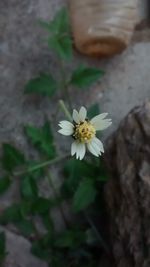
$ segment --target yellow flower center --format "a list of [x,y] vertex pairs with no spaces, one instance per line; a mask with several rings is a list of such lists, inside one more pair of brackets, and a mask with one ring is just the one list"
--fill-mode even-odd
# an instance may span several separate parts
[[79,141],[84,143],[88,142],[95,136],[96,132],[96,131],[92,124],[88,121],[85,121],[75,125],[75,130],[73,136],[76,140],[80,140]]

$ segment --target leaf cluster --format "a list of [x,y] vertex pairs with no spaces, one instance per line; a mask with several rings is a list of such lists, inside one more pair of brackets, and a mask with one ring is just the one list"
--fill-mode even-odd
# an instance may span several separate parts
[[[97,236],[89,224],[83,223],[71,224],[69,228],[59,233],[56,232],[53,220],[51,216],[52,209],[56,207],[58,208],[65,199],[71,202],[72,210],[75,214],[82,212],[84,217],[84,212],[92,206],[92,208],[99,194],[99,187],[108,177],[102,169],[102,164],[97,160],[93,162],[90,158],[88,161],[80,161],[73,159],[68,160],[64,165],[64,180],[59,197],[57,196],[53,199],[42,196],[39,191],[39,178],[46,178],[47,174],[47,168],[36,169],[37,162],[26,158],[24,154],[18,149],[12,145],[8,144],[3,144],[2,148],[3,151],[1,160],[3,169],[5,170],[5,176],[0,179],[0,195],[4,194],[12,184],[15,177],[16,171],[24,169],[25,167],[31,171],[19,175],[20,202],[14,203],[3,211],[0,216],[0,224],[5,225],[12,223],[21,234],[28,238],[32,241],[32,246],[31,250],[33,254],[46,261],[54,266],[68,266],[72,262],[73,266],[86,265],[95,260],[98,254],[93,254],[91,247],[96,245],[97,247],[98,240]],[[31,125],[25,126],[25,133],[30,144],[39,153],[39,157],[49,160],[55,160],[56,152],[53,135],[49,122],[47,120],[43,126],[37,128]],[[44,235],[37,229],[35,221],[38,215],[46,232]],[[89,110],[89,116],[94,116],[97,111],[97,105],[93,105]],[[4,248],[1,256],[2,260],[5,256],[5,251]],[[68,255],[64,258],[63,254]],[[2,240],[4,245],[4,236]],[[32,172],[32,168],[35,170]]]
[[101,78],[102,78],[105,72],[97,68],[93,68],[88,66],[80,65],[74,69],[70,71],[70,70],[65,73],[66,71],[64,68],[64,63],[68,62],[73,60],[73,46],[71,33],[70,26],[70,22],[68,12],[66,8],[62,8],[61,10],[57,12],[53,19],[50,22],[40,21],[40,25],[47,31],[48,35],[47,42],[50,49],[54,51],[59,60],[59,64],[60,72],[62,76],[59,82],[54,76],[54,74],[48,73],[41,73],[36,77],[27,82],[25,89],[25,94],[36,94],[49,97],[52,97],[57,91],[59,89],[63,90],[63,87],[70,87],[82,89],[86,89],[91,86]]

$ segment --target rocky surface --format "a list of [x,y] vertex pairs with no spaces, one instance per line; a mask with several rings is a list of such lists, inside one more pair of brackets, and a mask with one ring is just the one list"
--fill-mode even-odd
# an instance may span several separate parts
[[47,264],[44,262],[31,255],[30,250],[30,243],[24,238],[9,231],[4,228],[0,227],[0,231],[5,231],[6,237],[6,243],[8,255],[7,254],[6,260],[3,266],[4,267],[29,267],[33,266],[40,267],[47,267]]
[[146,267],[150,266],[150,230],[149,226],[150,222],[150,102],[148,101],[142,106],[134,108],[122,122],[115,134],[110,137],[107,142],[107,148],[105,156],[106,160],[111,176],[111,177],[106,190],[106,198],[108,205],[108,210],[110,217],[110,229],[113,252],[118,267]]

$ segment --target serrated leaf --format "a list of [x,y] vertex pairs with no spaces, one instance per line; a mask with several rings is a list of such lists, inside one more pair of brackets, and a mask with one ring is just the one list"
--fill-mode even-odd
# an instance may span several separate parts
[[97,192],[93,182],[91,179],[84,179],[79,185],[77,190],[74,195],[73,200],[73,208],[75,212],[78,212],[85,209],[92,203],[93,203],[97,194]]
[[70,31],[70,27],[69,16],[68,11],[64,6],[62,9],[57,12],[52,22],[51,23],[51,27],[53,24],[53,30],[56,30],[54,31],[58,33],[62,33],[69,32]]
[[25,132],[28,137],[33,145],[41,152],[49,158],[49,159],[53,159],[56,155],[53,138],[52,132],[50,126],[51,125],[47,122],[46,122],[43,127],[39,128],[31,126],[26,126],[25,128]]
[[66,60],[70,60],[72,57],[72,42],[69,36],[65,35],[63,37],[63,35],[61,36],[53,36],[49,38],[48,43],[49,47],[53,49],[61,59]]
[[99,106],[97,103],[93,105],[88,109],[88,118],[91,119],[95,116],[96,116],[100,113]]
[[55,15],[52,21],[48,22],[49,23],[42,21],[40,21],[40,25],[47,30],[52,33],[56,35],[60,35],[61,34],[70,32],[70,26],[68,10],[65,8],[63,8],[59,10]]
[[0,232],[0,263],[1,265],[4,260],[7,253],[6,252],[6,237],[4,232]]
[[32,176],[26,176],[22,178],[20,188],[21,193],[22,197],[26,199],[30,199],[31,197],[31,199],[39,197],[38,196],[38,188],[36,183]]
[[34,222],[32,222],[28,219],[23,219],[15,223],[15,226],[20,230],[23,235],[28,237],[34,234],[35,234],[35,227],[33,223]]
[[3,150],[2,161],[2,165],[4,169],[10,172],[12,172],[16,167],[25,163],[25,159],[23,154],[17,149],[11,145],[9,144],[3,144],[2,148]]
[[5,178],[1,178],[0,181],[0,194],[3,194],[7,191],[11,184],[11,181],[9,177],[3,177]]
[[70,83],[75,86],[81,88],[85,88],[90,86],[94,83],[96,82],[104,75],[104,71],[94,68],[87,67],[83,66],[81,66],[75,70],[72,75]]
[[53,49],[60,58],[64,60],[68,60],[71,59],[72,55],[72,43],[70,31],[70,25],[68,11],[66,8],[63,8],[57,12],[54,18],[51,22],[48,23],[44,22],[40,22],[41,26],[48,30],[50,34],[48,39],[48,43],[49,47]]
[[56,82],[52,76],[51,74],[40,74],[40,76],[36,78],[32,79],[26,84],[24,92],[27,94],[34,93],[39,94],[45,96],[51,97],[55,92],[57,88],[57,86]]
[[66,179],[65,180],[62,187],[62,191],[63,195],[67,197],[72,196],[72,195],[77,189],[78,186],[82,178],[87,177],[91,177],[95,176],[96,178],[98,170],[97,167],[90,163],[85,161],[80,161],[73,159],[70,160],[69,159],[65,165],[64,170],[64,171]]

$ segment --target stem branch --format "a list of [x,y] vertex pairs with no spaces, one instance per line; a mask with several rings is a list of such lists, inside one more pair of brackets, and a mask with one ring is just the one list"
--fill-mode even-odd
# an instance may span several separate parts
[[[60,198],[59,197],[56,189],[51,176],[49,172],[47,172],[47,177],[50,187],[53,189],[55,197],[56,200]],[[68,228],[69,226],[68,221],[67,220],[63,209],[61,203],[59,207],[60,211],[60,212],[65,223]]]
[[49,160],[38,164],[32,167],[27,168],[22,171],[19,171],[14,173],[14,176],[18,176],[23,175],[27,173],[29,173],[37,170],[43,168],[47,166],[52,166],[50,165],[56,164],[61,161],[67,158],[69,155],[65,155],[65,156],[58,157],[53,160]]
[[70,110],[71,108],[72,110],[72,107],[70,95],[68,85],[68,81],[67,79],[65,70],[63,61],[60,59],[60,66],[62,74],[62,88],[64,92],[64,94],[67,98]]
[[64,113],[69,120],[70,121],[72,121],[72,118],[70,113],[66,107],[64,101],[63,100],[59,100],[59,104]]
[[109,254],[109,249],[107,245],[104,241],[96,227],[93,221],[90,217],[85,211],[84,213],[85,217],[91,227],[95,233],[100,243],[100,245],[102,245],[106,253]]

